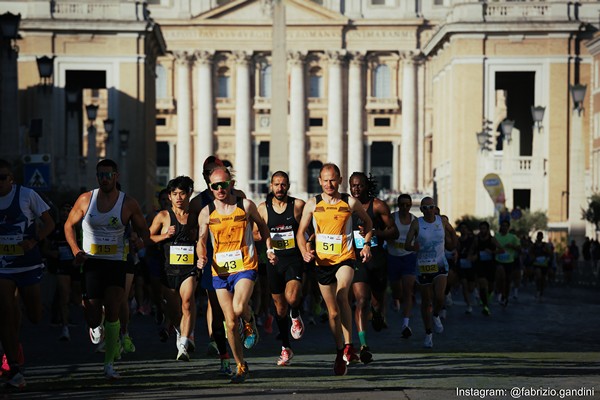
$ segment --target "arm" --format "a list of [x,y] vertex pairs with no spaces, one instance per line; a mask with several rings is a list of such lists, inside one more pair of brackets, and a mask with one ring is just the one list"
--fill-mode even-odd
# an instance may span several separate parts
[[302,200],[296,198],[294,204],[294,214],[296,221],[300,222],[302,215],[303,210],[306,203]]
[[315,250],[308,247],[305,235],[309,227],[312,220],[313,214],[316,204],[315,198],[311,198],[306,204],[303,209],[302,216],[299,223],[299,226],[296,237],[298,243],[298,247],[302,254],[304,261],[308,263],[315,259]]
[[360,254],[363,263],[367,263],[371,258],[371,249],[370,245],[373,232],[373,223],[371,219],[367,213],[364,209],[361,203],[350,196],[349,200],[349,204],[353,212],[357,214],[360,219],[364,221],[364,228],[365,232],[364,241],[365,244],[361,250]]
[[268,226],[264,221],[258,211],[255,204],[252,201],[244,199],[244,206],[247,212],[251,219],[255,224],[259,231],[261,236],[265,240],[267,248],[267,257],[272,265],[276,264],[278,260],[276,255],[272,246],[271,239]]
[[21,244],[25,252],[26,252],[32,249],[39,243],[52,233],[55,227],[55,223],[53,219],[50,215],[48,211],[44,211],[39,217],[41,220],[43,225],[41,229],[38,230],[35,237],[23,240]]
[[90,203],[91,191],[80,195],[72,209],[64,225],[64,231],[66,240],[70,247],[72,252],[75,257],[74,263],[78,265],[84,262],[86,258],[85,252],[81,250],[77,242],[76,226],[82,221]]
[[170,219],[168,219],[168,212],[164,210],[156,214],[149,229],[150,235],[150,241],[154,243],[158,243],[169,238],[173,236],[175,232],[175,226],[168,226]]
[[458,244],[458,238],[456,232],[447,219],[442,219],[443,223],[444,223],[445,235],[445,244],[446,250],[450,251],[456,249]]
[[382,230],[375,229],[374,234],[379,237],[385,240],[396,240],[399,236],[399,232],[397,227],[394,221],[391,217],[391,213],[388,205],[384,202],[379,199],[374,199],[374,211],[381,219],[384,224],[384,229]]
[[418,235],[419,228],[418,219],[414,219],[411,223],[409,230],[407,234],[405,245],[405,249],[409,251],[413,251],[417,252],[420,248],[418,241],[416,239]]
[[197,269],[202,269],[207,262],[207,240],[209,229],[209,210],[206,206],[200,213],[198,217],[198,228],[199,236],[196,248],[196,252],[198,257],[197,264]]
[[137,233],[138,237],[136,241],[136,249],[140,249],[144,247],[145,244],[151,244],[149,230],[142,212],[140,207],[137,201],[133,197],[126,196],[125,201],[124,208],[125,208],[124,212],[127,212],[129,218],[123,219],[127,223],[131,222],[133,229]]

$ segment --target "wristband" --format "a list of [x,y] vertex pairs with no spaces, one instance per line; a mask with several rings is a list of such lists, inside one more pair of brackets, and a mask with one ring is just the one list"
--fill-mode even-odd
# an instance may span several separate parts
[[268,253],[272,253],[275,254],[275,252],[274,248],[270,248],[266,250],[267,255]]
[[369,242],[365,242],[364,244],[363,242],[363,247],[366,246],[367,246],[371,247],[371,243]]

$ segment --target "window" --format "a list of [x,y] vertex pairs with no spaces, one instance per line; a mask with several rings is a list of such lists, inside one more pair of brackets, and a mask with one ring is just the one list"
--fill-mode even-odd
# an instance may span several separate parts
[[166,126],[166,118],[156,118],[156,125],[159,126]]
[[220,126],[231,126],[231,118],[217,118],[217,125]]
[[371,0],[371,5],[386,5],[386,0]]
[[161,65],[156,65],[156,99],[163,99],[167,98],[167,82],[166,69]]
[[260,97],[267,98],[271,98],[271,84],[272,80],[271,77],[272,69],[270,65],[266,65],[261,69],[260,76],[260,89],[259,93]]
[[323,118],[309,118],[309,126],[312,127],[322,127],[323,125]]
[[374,97],[379,98],[391,98],[390,89],[390,70],[388,66],[384,64],[380,64],[375,68],[374,75],[373,93]]
[[307,188],[309,193],[312,194],[321,193],[321,188],[318,181],[320,170],[323,165],[323,163],[317,160],[313,160],[308,163],[307,167],[308,171],[307,182]]
[[323,97],[323,85],[322,72],[321,68],[315,67],[310,70],[309,91],[309,97],[315,98],[319,98]]
[[377,127],[387,127],[391,126],[391,122],[390,118],[374,118],[374,126]]
[[217,91],[217,97],[222,98],[230,98],[230,72],[228,68],[224,67],[218,70],[218,75],[217,80],[218,84]]

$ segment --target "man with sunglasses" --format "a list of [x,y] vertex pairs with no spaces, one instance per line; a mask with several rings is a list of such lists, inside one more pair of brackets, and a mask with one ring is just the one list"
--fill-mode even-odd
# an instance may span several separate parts
[[[22,299],[29,319],[34,323],[41,321],[42,311],[40,284],[44,265],[38,244],[54,231],[55,223],[49,213],[49,207],[35,191],[13,183],[12,167],[8,161],[0,160],[0,337],[9,369],[1,373],[6,375],[8,387],[25,388],[26,381],[19,368],[23,358],[19,342],[20,317],[17,291]],[[43,225],[36,230],[36,219],[40,219]]]
[[[113,160],[105,159],[96,164],[96,172],[99,188],[80,195],[70,213],[65,225],[65,237],[75,257],[75,263],[83,266],[84,309],[87,322],[90,327],[90,338],[95,345],[104,338],[105,345],[104,374],[107,379],[116,379],[121,378],[112,365],[120,355],[119,333],[120,329],[119,309],[125,295],[125,288],[127,265],[127,254],[125,242],[125,227],[131,223],[138,236],[136,248],[141,249],[149,240],[149,231],[138,202],[118,189],[118,166]],[[78,245],[75,228],[81,222],[83,237],[82,249]]]
[[[329,325],[334,338],[337,352],[334,367],[334,375],[346,375],[348,364],[358,362],[359,358],[352,344],[352,314],[349,302],[349,292],[354,275],[355,253],[353,245],[352,215],[356,214],[364,223],[364,245],[360,253],[363,264],[371,260],[370,244],[373,225],[371,219],[359,201],[347,194],[338,192],[342,179],[339,166],[328,162],[320,169],[319,180],[323,193],[308,200],[304,208],[297,234],[298,246],[306,263],[315,260],[317,278],[320,290],[327,307],[329,316]],[[311,224],[315,227],[316,246],[309,250],[305,236]]]
[[231,383],[243,383],[248,375],[248,366],[244,359],[242,343],[238,326],[239,317],[244,320],[244,347],[249,348],[254,346],[258,338],[255,321],[248,303],[252,294],[255,281],[257,277],[258,259],[253,237],[253,224],[256,224],[262,237],[266,238],[267,256],[272,264],[277,263],[277,257],[272,246],[268,228],[261,218],[255,205],[252,201],[234,196],[231,189],[234,184],[230,171],[224,167],[215,167],[209,175],[210,187],[215,200],[202,209],[198,218],[199,239],[197,244],[198,268],[203,268],[207,261],[207,239],[209,235],[213,246],[212,266],[213,272],[213,283],[219,303],[224,314],[227,327],[227,338],[237,365],[237,372],[231,379]]
[[409,251],[415,251],[417,255],[418,282],[421,294],[421,312],[426,332],[424,348],[433,348],[432,333],[432,321],[434,331],[441,334],[444,330],[439,314],[444,304],[446,283],[448,272],[448,264],[445,254],[446,244],[454,245],[457,241],[457,237],[455,231],[446,219],[436,215],[436,207],[431,197],[424,197],[421,202],[421,211],[423,215],[411,223],[406,239],[405,249]]
[[[227,348],[227,340],[224,325],[224,316],[217,298],[216,292],[212,280],[212,244],[209,240],[207,244],[207,258],[208,262],[204,265],[200,283],[201,288],[207,291],[208,305],[206,315],[206,320],[210,339],[208,353],[213,355],[215,346],[220,360],[220,368],[218,373],[222,375],[230,375],[232,371],[230,365],[230,358]],[[214,200],[213,194],[210,188],[210,174],[214,168],[221,167],[225,167],[224,163],[218,158],[211,155],[204,160],[203,167],[203,177],[208,187],[190,201],[190,215],[197,219],[198,216],[203,208]],[[232,195],[242,198],[246,198],[245,193],[231,186],[230,189]]]
[[[267,197],[266,201],[259,204],[258,209],[259,213],[269,228],[274,250],[278,258],[277,265],[267,268],[268,281],[271,294],[276,310],[276,319],[282,342],[282,350],[276,365],[284,366],[289,365],[293,356],[288,331],[294,339],[300,339],[304,333],[304,324],[300,315],[299,307],[302,300],[302,278],[304,270],[302,257],[297,245],[297,232],[305,202],[301,200],[288,195],[289,185],[289,178],[286,172],[278,171],[272,175],[270,185],[271,191]],[[290,309],[291,327],[288,317],[288,308]]]

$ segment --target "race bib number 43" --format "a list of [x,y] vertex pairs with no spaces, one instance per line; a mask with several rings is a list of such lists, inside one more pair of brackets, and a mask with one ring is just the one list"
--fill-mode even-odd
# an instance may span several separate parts
[[338,255],[342,253],[342,235],[318,234],[316,236],[316,252],[323,254],[329,254]]
[[243,258],[241,250],[235,250],[235,251],[215,253],[215,258],[217,266],[217,272],[219,275],[232,273],[237,272],[243,270]]
[[194,265],[194,250],[193,246],[170,246],[170,254],[169,261],[171,265]]
[[5,235],[0,237],[0,256],[19,256],[24,255],[24,251],[22,247],[17,244],[23,241],[23,235]]
[[295,240],[294,233],[291,231],[285,232],[270,233],[272,246],[276,250],[284,250],[291,249],[295,248]]
[[117,246],[116,239],[104,237],[94,237],[90,249],[90,253],[93,255],[115,255],[117,252]]

